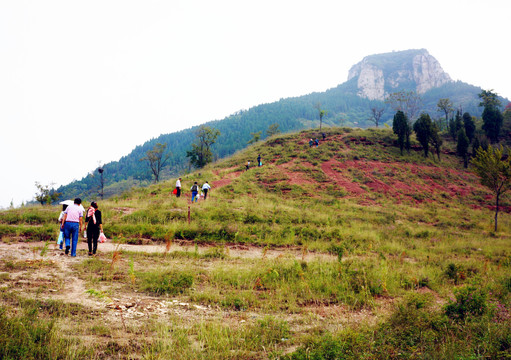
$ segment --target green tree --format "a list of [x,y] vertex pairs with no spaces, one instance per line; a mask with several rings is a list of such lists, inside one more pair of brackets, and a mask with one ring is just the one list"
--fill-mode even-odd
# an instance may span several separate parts
[[441,134],[440,136],[440,131],[438,127],[435,123],[433,123],[432,128],[432,134],[431,132],[430,142],[433,147],[434,148],[437,155],[439,161],[440,161],[440,157],[441,149],[443,142]]
[[478,95],[481,100],[479,105],[484,107],[483,114],[482,112],[483,124],[482,129],[484,130],[486,135],[489,139],[491,143],[497,143],[499,139],[500,133],[503,123],[503,116],[499,108],[501,104],[497,94],[492,92],[492,90],[484,90]]
[[452,102],[447,98],[443,98],[438,100],[437,107],[438,111],[440,111],[444,112],[445,116],[445,123],[447,127],[449,120],[449,116],[453,111],[454,110]]
[[466,135],[465,130],[466,129],[462,128],[458,131],[457,142],[457,154],[464,159],[464,167],[467,168],[468,166],[468,151],[470,143],[469,139]]
[[258,131],[260,132],[250,133],[252,135],[252,139],[248,141],[248,144],[252,144],[257,142],[259,141],[261,137],[262,131]]
[[497,231],[499,206],[499,200],[501,196],[511,188],[511,157],[507,157],[504,161],[503,159],[504,149],[501,147],[495,148],[490,145],[486,150],[480,148],[476,150],[476,155],[472,160],[475,172],[480,178],[481,184],[487,187],[492,191],[496,198],[495,215],[495,231]]
[[503,133],[507,133],[507,134],[511,133],[511,102],[509,103],[508,103],[502,113],[503,117],[503,125],[502,129]]
[[462,117],[465,131],[465,132],[470,144],[474,140],[476,128],[475,122],[471,115],[467,112],[465,112]]
[[411,128],[409,124],[407,116],[405,115],[403,111],[397,111],[393,119],[393,131],[398,137],[398,142],[402,156],[405,146],[409,150],[409,143],[410,143],[409,139],[411,131]]
[[198,168],[202,168],[213,160],[213,154],[211,148],[220,134],[219,130],[203,125],[202,124],[195,132],[197,138],[195,143],[192,143],[192,149],[188,151],[186,156],[190,158],[190,162],[194,167]]
[[266,132],[267,137],[271,137],[272,136],[280,133],[281,132],[279,128],[279,124],[275,123],[270,125]]
[[463,125],[462,118],[460,110],[457,110],[456,113],[455,117],[450,119],[449,124],[449,133],[454,141],[457,141],[457,136],[458,132],[462,127]]
[[419,118],[413,125],[413,129],[416,134],[417,139],[423,147],[425,157],[428,157],[429,147],[429,143],[430,143],[433,131],[433,124],[430,117],[428,113],[422,113]]
[[318,110],[320,122],[320,131],[322,127],[322,120],[325,115],[326,117],[327,111],[321,109],[321,104],[318,102],[315,106],[316,109]]
[[54,202],[58,200],[62,193],[58,192],[55,191],[54,187],[54,183],[52,183],[48,185],[43,185],[39,182],[35,182],[35,185],[38,191],[37,192],[35,196],[35,200],[41,203],[41,205],[45,205],[45,204],[49,205]]
[[154,149],[146,151],[146,156],[140,159],[142,161],[147,161],[154,176],[154,181],[156,184],[159,180],[160,173],[165,164],[170,157],[170,153],[164,154],[167,147],[167,144],[158,143],[152,148]]
[[501,102],[498,98],[498,94],[493,92],[493,90],[482,90],[482,91],[478,96],[481,100],[479,106],[484,106],[482,107],[491,106],[499,107],[501,106]]

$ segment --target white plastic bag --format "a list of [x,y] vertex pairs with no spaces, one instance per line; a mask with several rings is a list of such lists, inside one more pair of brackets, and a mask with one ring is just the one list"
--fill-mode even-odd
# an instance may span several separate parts
[[99,238],[99,242],[102,243],[106,242],[107,239],[103,232],[101,232]]

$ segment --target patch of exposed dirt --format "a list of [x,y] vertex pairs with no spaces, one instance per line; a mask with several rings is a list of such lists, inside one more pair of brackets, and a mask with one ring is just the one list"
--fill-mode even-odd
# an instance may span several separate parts
[[137,210],[135,208],[123,207],[115,207],[111,209],[113,210],[112,211],[118,212],[122,215],[129,215]]
[[318,183],[313,181],[306,175],[301,171],[292,170],[297,168],[297,166],[304,168],[315,169],[314,165],[307,162],[303,162],[298,165],[295,161],[283,164],[276,166],[282,171],[283,171],[288,178],[287,183],[291,185],[313,185]]
[[360,195],[366,192],[358,184],[352,181],[347,177],[343,175],[338,171],[334,170],[334,167],[337,167],[341,169],[345,169],[347,167],[346,163],[342,163],[334,159],[332,159],[321,164],[321,168],[326,175],[339,186],[345,189],[350,193],[354,195]]
[[[211,182],[212,187],[215,188],[219,188],[230,184],[232,181],[240,176],[242,172],[240,171],[234,171],[230,172],[221,172],[224,174],[222,179],[214,181]],[[219,173],[218,173],[217,175],[223,175]]]
[[[17,260],[31,261],[45,259],[50,259],[59,263],[67,265],[84,258],[88,250],[86,241],[81,239],[78,243],[77,254],[82,254],[82,256],[73,257],[65,256],[63,251],[58,249],[56,244],[52,243],[43,257],[40,253],[47,243],[44,242],[26,242],[0,243],[0,259],[7,257]],[[312,252],[305,250],[301,247],[297,246],[290,246],[278,248],[269,248],[251,245],[229,244],[221,245],[229,257],[247,259],[262,259],[293,258],[302,261],[313,261],[317,260],[334,261],[338,258],[336,255]],[[110,253],[114,251],[142,252],[151,253],[161,253],[181,251],[184,252],[196,252],[195,243],[191,241],[185,241],[173,242],[168,250],[166,243],[137,245],[127,244],[118,244],[108,241],[98,245],[98,253]],[[210,249],[219,245],[217,244],[202,244],[197,247],[197,251],[201,254],[206,252]]]

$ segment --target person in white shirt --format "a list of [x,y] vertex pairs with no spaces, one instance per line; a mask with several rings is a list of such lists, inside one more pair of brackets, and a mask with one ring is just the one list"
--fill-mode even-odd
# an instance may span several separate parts
[[204,200],[206,200],[208,192],[211,188],[212,187],[208,184],[207,180],[203,185],[202,188],[202,190],[204,194]]
[[176,197],[180,197],[181,193],[181,178],[179,178],[176,182],[176,188],[177,192],[176,193]]
[[65,211],[62,220],[61,228],[64,232],[65,244],[65,254],[68,255],[71,249],[71,256],[75,257],[78,243],[78,235],[82,229],[83,212],[84,208],[81,204],[81,198],[76,198],[73,204],[67,207]]

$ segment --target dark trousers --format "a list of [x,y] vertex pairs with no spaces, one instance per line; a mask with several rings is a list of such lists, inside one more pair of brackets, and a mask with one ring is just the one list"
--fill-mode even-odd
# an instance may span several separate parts
[[87,230],[87,240],[89,253],[96,254],[99,236],[100,235],[100,231],[99,227],[95,226],[89,226]]
[[182,188],[178,187],[175,189],[177,190],[176,195],[176,197],[180,197],[181,193],[181,189]]
[[208,189],[203,189],[204,196],[204,200],[206,200],[208,192]]

